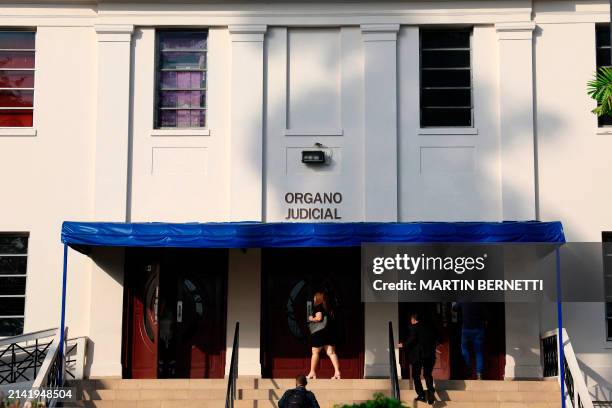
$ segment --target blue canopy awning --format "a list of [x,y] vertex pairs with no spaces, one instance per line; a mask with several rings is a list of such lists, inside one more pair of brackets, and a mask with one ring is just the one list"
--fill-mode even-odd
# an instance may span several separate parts
[[319,247],[346,247],[359,246],[363,243],[458,242],[483,243],[508,242],[561,243],[565,242],[562,224],[558,222],[452,222],[376,223],[272,223],[246,222],[210,223],[124,223],[102,222],[73,222],[65,221],[62,227],[61,241],[73,247],[93,246],[146,247],[221,248]]

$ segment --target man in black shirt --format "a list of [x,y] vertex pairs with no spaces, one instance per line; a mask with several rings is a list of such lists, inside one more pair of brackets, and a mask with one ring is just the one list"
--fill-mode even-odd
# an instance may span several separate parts
[[[420,322],[418,313],[412,313],[410,317],[410,324],[406,340],[398,346],[405,348],[411,367],[411,372],[418,401],[425,401],[432,405],[435,401],[435,391],[432,373],[436,358],[436,345],[439,338],[433,324],[424,321]],[[428,392],[424,392],[421,381],[421,371],[426,382]]]
[[286,391],[278,403],[278,408],[320,408],[315,396],[312,392],[306,389],[307,380],[305,375],[300,375],[296,377],[296,388]]

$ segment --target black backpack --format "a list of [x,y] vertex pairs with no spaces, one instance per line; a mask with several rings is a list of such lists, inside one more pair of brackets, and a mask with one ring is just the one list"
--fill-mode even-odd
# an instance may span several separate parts
[[310,408],[310,404],[306,395],[306,391],[302,390],[295,389],[291,390],[286,402],[285,408]]

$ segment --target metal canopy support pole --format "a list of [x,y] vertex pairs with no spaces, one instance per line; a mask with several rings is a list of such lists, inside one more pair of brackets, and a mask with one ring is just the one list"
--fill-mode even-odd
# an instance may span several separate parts
[[557,298],[557,309],[558,331],[559,362],[559,370],[562,408],[566,408],[565,389],[565,360],[563,338],[563,320],[562,297],[561,272],[560,261],[560,250],[557,246],[556,251]]
[[60,338],[59,351],[58,358],[60,358],[61,364],[59,364],[58,383],[60,386],[63,385],[64,369],[64,354],[65,332],[65,320],[66,298],[67,274],[68,249],[68,245],[64,244],[63,266],[62,285],[61,313],[60,330]]

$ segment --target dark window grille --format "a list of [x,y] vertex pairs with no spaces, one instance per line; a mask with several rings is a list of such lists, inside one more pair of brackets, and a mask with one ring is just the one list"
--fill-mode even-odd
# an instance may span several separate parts
[[[597,70],[603,67],[610,67],[611,63],[610,30],[610,24],[598,24],[596,27],[596,58]],[[608,115],[598,117],[598,127],[612,126],[612,116]]]
[[471,62],[471,45],[472,29],[421,29],[420,34],[420,113],[421,127],[473,127],[472,79]]
[[15,336],[23,333],[26,287],[26,279],[28,248],[28,236],[24,234],[0,234],[0,337],[5,336]]
[[206,126],[207,45],[208,31],[174,31],[158,31],[157,36],[157,85],[156,128],[202,128]]
[[602,232],[603,252],[603,260],[604,282],[604,294],[606,302],[605,305],[605,317],[606,337],[607,341],[612,341],[612,232]]

